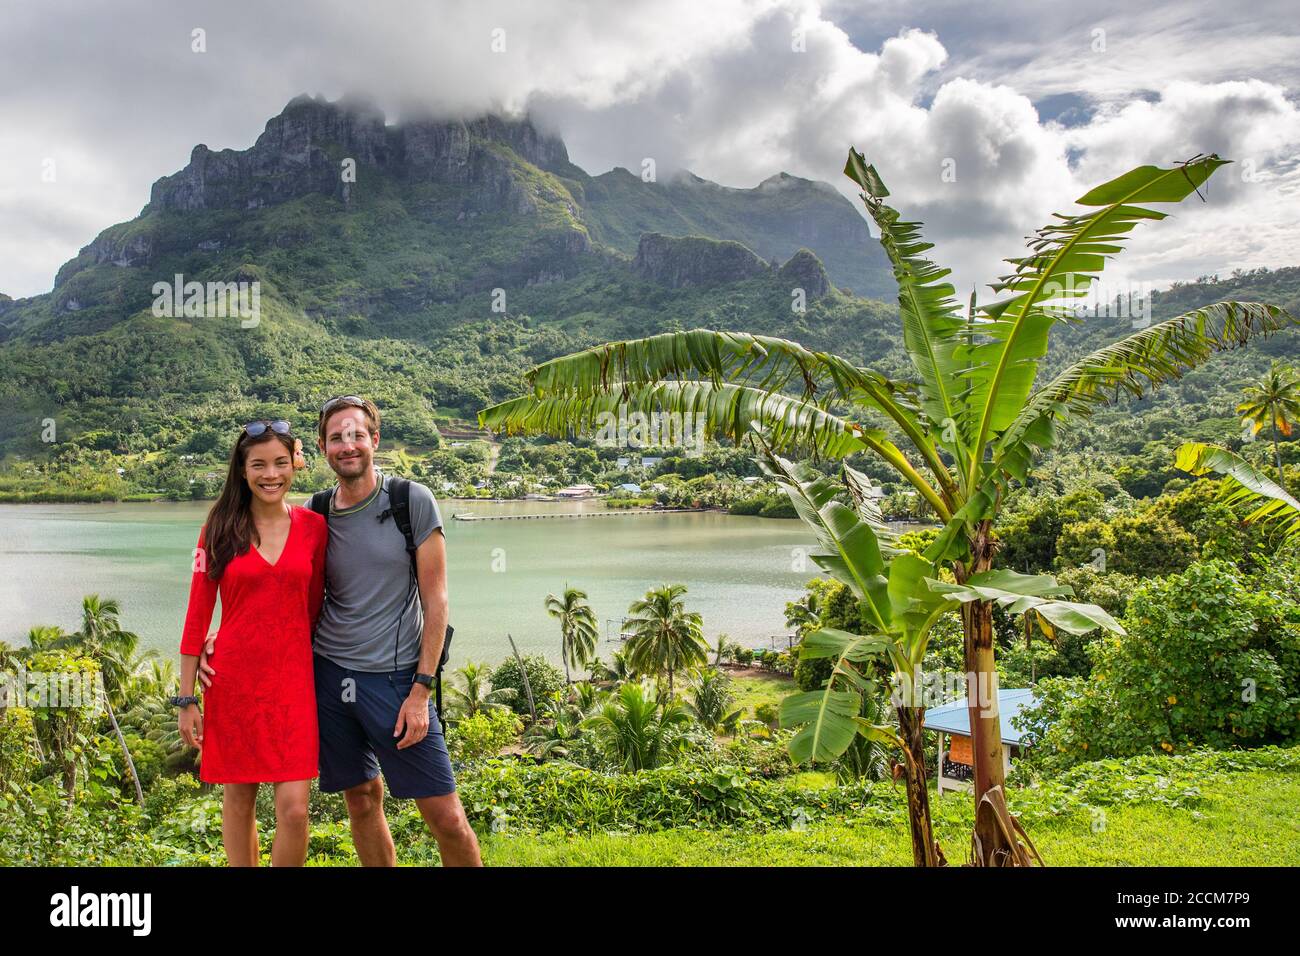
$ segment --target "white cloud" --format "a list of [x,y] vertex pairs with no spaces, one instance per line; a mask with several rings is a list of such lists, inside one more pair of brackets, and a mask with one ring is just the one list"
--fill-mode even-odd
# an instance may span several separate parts
[[[878,165],[905,215],[926,220],[936,259],[955,266],[958,289],[996,277],[1002,256],[1020,254],[1022,237],[1091,186],[1141,162],[1169,163],[1203,150],[1253,162],[1259,180],[1245,183],[1232,166],[1212,180],[1209,207],[1185,203],[1176,219],[1140,229],[1122,268],[1132,276],[1165,281],[1241,266],[1294,264],[1300,255],[1295,162],[1300,140],[1293,92],[1296,37],[1200,2],[1150,11],[1113,0],[1088,7],[1017,2],[979,15],[948,1],[820,6],[810,0],[639,0],[605,7],[567,0],[542,3],[409,2],[360,7],[350,2],[227,3],[198,13],[178,5],[82,2],[59,12],[34,5],[11,14],[0,44],[0,290],[29,295],[49,288],[55,269],[101,229],[138,213],[153,180],[183,166],[194,143],[243,148],[296,93],[368,92],[394,117],[418,110],[444,116],[527,109],[565,138],[575,162],[594,173],[654,156],[662,173],[681,167],[728,185],[749,186],[779,170],[830,182],[857,201],[841,170],[850,144]],[[1069,128],[1039,117],[1033,102],[1061,92],[1081,96],[1092,112]],[[60,164],[57,184],[40,183],[41,160],[50,155]],[[190,30],[207,29],[208,54],[190,52]],[[1106,29],[1106,53],[1089,48],[1097,24]],[[492,30],[504,29],[505,53],[491,52]],[[793,31],[803,30],[805,52],[792,49]],[[957,179],[944,181],[945,159]]]

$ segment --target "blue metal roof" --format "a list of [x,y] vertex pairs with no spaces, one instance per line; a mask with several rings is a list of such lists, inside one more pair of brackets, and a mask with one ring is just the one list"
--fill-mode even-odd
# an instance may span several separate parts
[[[924,719],[924,729],[970,737],[970,731],[968,702],[964,697],[938,707],[927,709]],[[1024,708],[1033,705],[1034,691],[1030,688],[1018,689],[1000,689],[998,693],[998,706],[1002,741],[1007,744],[1022,745],[1022,731],[1012,726],[1009,720]]]

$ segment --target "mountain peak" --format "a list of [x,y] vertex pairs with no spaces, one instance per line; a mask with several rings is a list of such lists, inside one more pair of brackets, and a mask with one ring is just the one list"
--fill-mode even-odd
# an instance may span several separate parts
[[153,184],[149,208],[181,210],[264,207],[313,193],[348,197],[341,164],[350,159],[358,167],[372,167],[401,180],[442,182],[460,187],[486,178],[499,186],[504,161],[488,148],[494,143],[508,147],[525,160],[542,169],[567,171],[570,166],[566,147],[560,139],[540,133],[527,115],[516,119],[489,114],[470,119],[416,119],[389,126],[382,110],[369,98],[352,94],[334,101],[301,93],[268,121],[262,134],[249,149],[214,151],[201,144],[193,149],[188,167]]

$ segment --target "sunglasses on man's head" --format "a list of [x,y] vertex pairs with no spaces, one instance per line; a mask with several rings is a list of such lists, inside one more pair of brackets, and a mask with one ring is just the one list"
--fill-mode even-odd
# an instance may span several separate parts
[[249,437],[258,437],[262,435],[269,429],[277,435],[288,436],[291,431],[290,423],[282,419],[275,420],[260,420],[248,423],[243,428]]
[[350,406],[365,408],[366,402],[362,397],[354,395],[348,395],[344,396],[338,396],[330,399],[323,404],[320,415],[324,416],[328,414],[334,409],[339,407]]

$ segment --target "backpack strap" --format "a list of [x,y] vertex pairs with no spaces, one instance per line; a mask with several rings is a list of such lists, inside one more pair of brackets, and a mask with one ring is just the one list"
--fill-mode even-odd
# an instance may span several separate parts
[[[331,500],[335,489],[331,488],[313,493],[308,503],[309,509],[323,517],[328,525]],[[328,598],[328,577],[326,576],[323,589],[322,602]],[[314,646],[315,634],[313,630],[312,641]]]
[[311,510],[318,514],[322,515],[328,523],[330,507],[330,503],[335,489],[332,488],[314,493],[311,497],[308,505]]
[[416,548],[410,514],[410,480],[395,476],[386,476],[385,481],[388,487],[389,501],[392,516],[398,528],[404,536],[407,551],[414,569],[416,562]]

